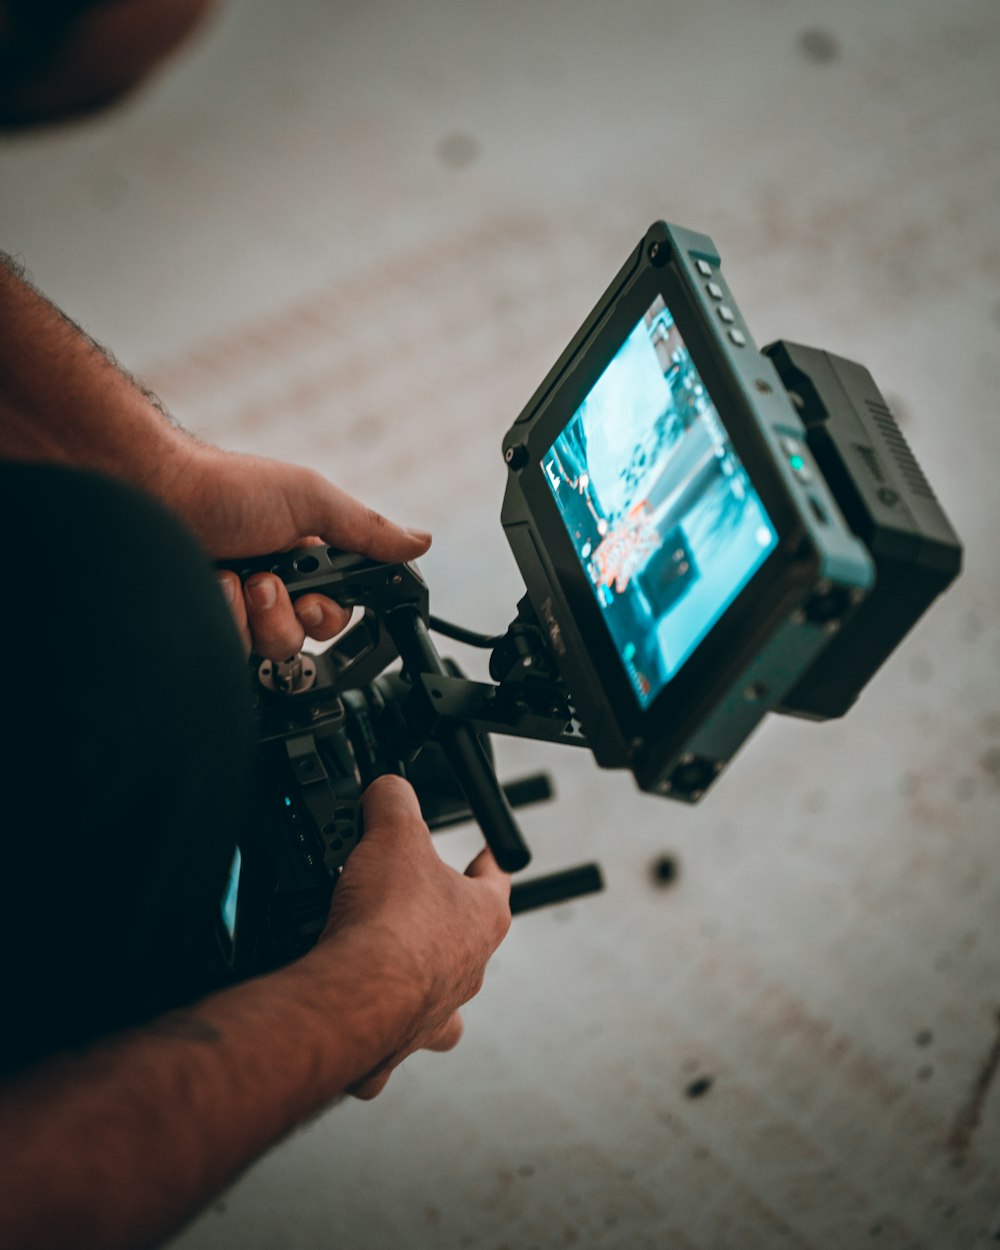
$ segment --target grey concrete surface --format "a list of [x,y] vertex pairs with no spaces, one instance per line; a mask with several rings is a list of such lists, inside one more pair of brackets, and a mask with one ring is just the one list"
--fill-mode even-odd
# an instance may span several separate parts
[[[181,61],[127,105],[97,121],[0,140],[0,233],[47,292],[156,386],[184,424],[221,443],[308,462],[397,518],[436,532],[424,569],[438,611],[488,631],[505,625],[520,589],[499,525],[501,436],[646,225],[659,216],[710,232],[759,342],[784,335],[860,358],[872,369],[967,547],[965,571],[841,724],[818,727],[774,719],[755,736],[705,803],[693,810],[641,796],[625,777],[599,772],[583,754],[501,742],[503,771],[552,770],[560,796],[523,818],[541,872],[596,856],[607,870],[605,895],[517,921],[467,1019],[467,1036],[456,1053],[411,1058],[374,1105],[339,1105],[270,1154],[174,1242],[177,1250],[435,1247],[749,1250],[776,1247],[964,1250],[1000,1240],[1000,735],[997,472],[1000,465],[1000,8],[986,0],[705,1],[340,3],[231,3]],[[471,829],[441,837],[442,854],[459,864],[476,846]],[[678,857],[678,881],[658,889],[648,867],[664,851]]]

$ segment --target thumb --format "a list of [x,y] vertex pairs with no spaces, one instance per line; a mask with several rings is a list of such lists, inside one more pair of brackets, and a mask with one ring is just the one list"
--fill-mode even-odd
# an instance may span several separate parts
[[373,835],[377,838],[390,837],[412,837],[415,831],[422,830],[428,841],[430,836],[422,816],[416,794],[411,785],[403,778],[393,774],[387,774],[374,779],[364,792],[361,799],[366,840],[370,841]]
[[396,562],[414,559],[426,552],[431,542],[431,534],[421,530],[411,530],[396,524],[317,474],[312,477],[312,489],[297,501],[302,513],[300,520],[300,532],[316,534],[328,545],[388,562]]

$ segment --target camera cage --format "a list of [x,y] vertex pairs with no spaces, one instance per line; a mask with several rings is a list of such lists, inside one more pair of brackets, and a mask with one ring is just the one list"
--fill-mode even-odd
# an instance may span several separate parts
[[[361,793],[374,776],[392,771],[409,777],[419,791],[424,817],[432,830],[475,818],[501,867],[513,873],[527,866],[531,856],[511,809],[552,797],[548,776],[539,774],[501,786],[494,771],[487,735],[496,732],[586,746],[558,677],[545,678],[539,631],[517,620],[494,653],[511,654],[515,677],[497,684],[469,680],[439,655],[429,632],[428,590],[415,564],[388,565],[320,545],[226,564],[244,579],[261,570],[280,576],[293,600],[305,593],[325,593],[347,606],[363,608],[362,617],[324,652],[278,664],[252,657],[259,741],[255,813],[239,841],[217,921],[209,972],[211,981],[240,979],[295,958],[315,942],[324,924],[335,879],[362,834]],[[517,913],[602,889],[599,866],[586,864],[513,886],[511,907]],[[386,671],[400,659],[401,671]]]

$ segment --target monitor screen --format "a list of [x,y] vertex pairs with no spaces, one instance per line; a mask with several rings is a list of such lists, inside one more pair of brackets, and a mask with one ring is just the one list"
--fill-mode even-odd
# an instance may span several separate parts
[[647,706],[679,670],[778,543],[775,528],[739,457],[663,298],[658,297],[632,331],[542,460],[545,476],[611,636],[642,706]]

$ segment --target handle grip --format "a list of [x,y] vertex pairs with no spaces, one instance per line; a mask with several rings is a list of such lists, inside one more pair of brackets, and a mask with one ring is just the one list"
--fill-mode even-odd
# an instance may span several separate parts
[[[508,872],[520,871],[530,862],[530,853],[488,758],[474,731],[464,723],[444,720],[438,731],[437,737],[500,868]],[[420,612],[411,605],[404,605],[387,612],[384,623],[411,678],[418,673],[447,675],[447,670],[430,637]]]
[[473,731],[467,725],[455,724],[446,726],[439,732],[438,739],[466,797],[473,815],[480,826],[498,864],[504,871],[513,873],[522,870],[530,861],[531,855],[483,747]]

